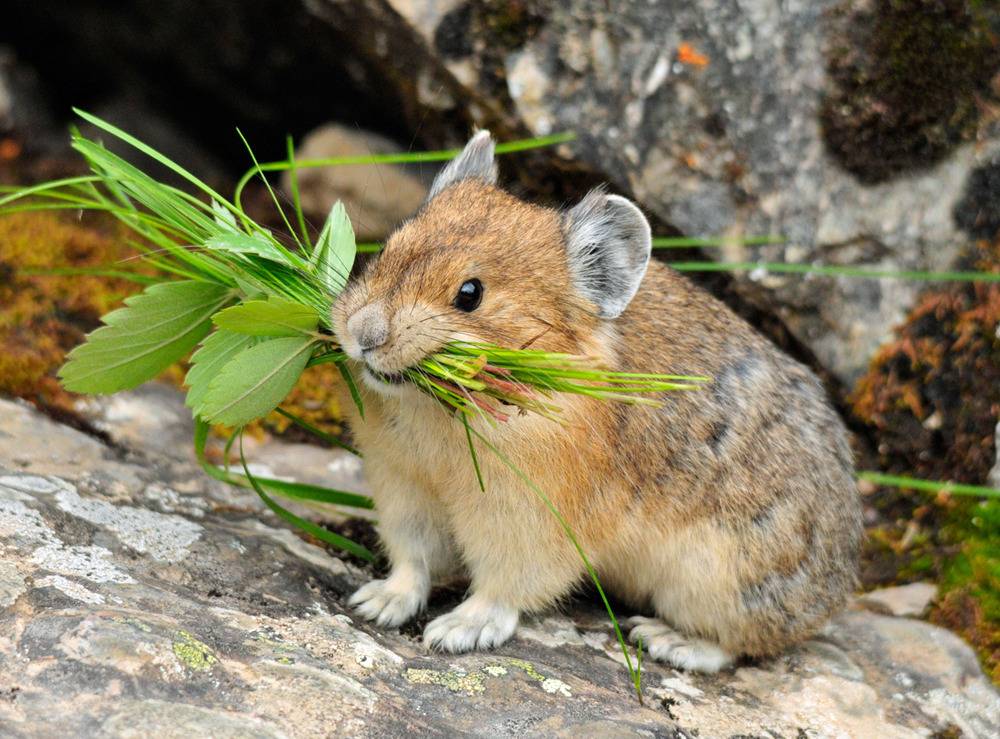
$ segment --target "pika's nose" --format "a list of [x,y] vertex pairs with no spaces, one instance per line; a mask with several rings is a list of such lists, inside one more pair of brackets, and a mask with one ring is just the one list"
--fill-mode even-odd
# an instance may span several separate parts
[[361,308],[350,317],[347,322],[347,328],[352,337],[359,343],[362,352],[368,352],[381,346],[388,340],[389,328],[382,305],[374,303]]

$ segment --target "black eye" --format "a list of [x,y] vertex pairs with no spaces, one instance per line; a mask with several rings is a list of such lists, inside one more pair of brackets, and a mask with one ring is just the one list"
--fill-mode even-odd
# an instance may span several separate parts
[[483,287],[481,281],[474,278],[463,283],[460,288],[454,300],[455,307],[466,312],[471,312],[478,308],[481,302],[483,293]]

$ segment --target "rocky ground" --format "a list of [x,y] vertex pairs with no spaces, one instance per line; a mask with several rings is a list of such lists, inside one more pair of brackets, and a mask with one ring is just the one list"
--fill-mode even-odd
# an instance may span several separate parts
[[[524,622],[514,640],[495,652],[453,656],[427,653],[412,629],[383,632],[359,621],[345,605],[345,598],[371,574],[301,539],[264,511],[254,495],[208,480],[191,459],[190,425],[178,393],[164,386],[154,385],[83,409],[109,442],[53,422],[21,402],[0,401],[0,726],[5,736],[99,735],[118,736],[255,736],[492,735],[723,737],[947,736],[990,737],[1000,732],[1000,696],[981,671],[970,648],[946,630],[891,612],[920,613],[931,593],[886,590],[838,615],[820,635],[778,659],[750,663],[713,677],[689,675],[648,662],[644,667],[644,706],[636,701],[608,622],[596,604],[584,597],[558,613]],[[359,490],[359,469],[337,452],[272,442],[253,449],[253,459],[273,474],[338,482]],[[456,594],[444,593],[432,610],[441,611]]]

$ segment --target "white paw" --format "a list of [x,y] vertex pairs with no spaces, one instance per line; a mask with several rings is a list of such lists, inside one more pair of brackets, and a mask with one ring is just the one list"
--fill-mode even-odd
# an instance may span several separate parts
[[734,659],[719,646],[705,640],[685,637],[658,619],[639,617],[633,617],[629,622],[633,627],[629,634],[629,640],[636,644],[641,640],[644,653],[656,661],[665,662],[684,670],[706,673],[715,673],[731,664]]
[[394,575],[385,580],[374,580],[359,588],[348,601],[364,619],[375,621],[379,626],[396,627],[410,620],[426,606],[429,588],[411,578]]
[[478,599],[473,596],[450,612],[431,621],[425,629],[423,639],[425,646],[438,650],[452,652],[463,652],[478,648],[485,649],[500,645],[509,639],[517,628],[519,616],[517,611],[508,607]]

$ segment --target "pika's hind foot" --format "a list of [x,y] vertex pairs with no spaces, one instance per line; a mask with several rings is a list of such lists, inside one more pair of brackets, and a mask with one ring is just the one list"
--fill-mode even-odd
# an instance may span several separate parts
[[643,652],[656,661],[665,662],[683,670],[706,673],[716,673],[732,664],[734,658],[717,645],[705,640],[687,637],[679,633],[657,618],[635,617],[628,622],[633,626],[629,634],[629,640],[636,644],[641,640]]
[[365,620],[375,621],[379,626],[396,627],[410,620],[426,606],[429,590],[429,585],[426,580],[415,573],[395,570],[388,579],[371,581],[357,590],[348,601]]
[[465,652],[476,648],[487,649],[502,644],[512,636],[517,627],[519,616],[517,611],[506,606],[480,599],[474,595],[450,612],[431,621],[425,628],[423,639],[425,646],[432,649],[450,652]]

